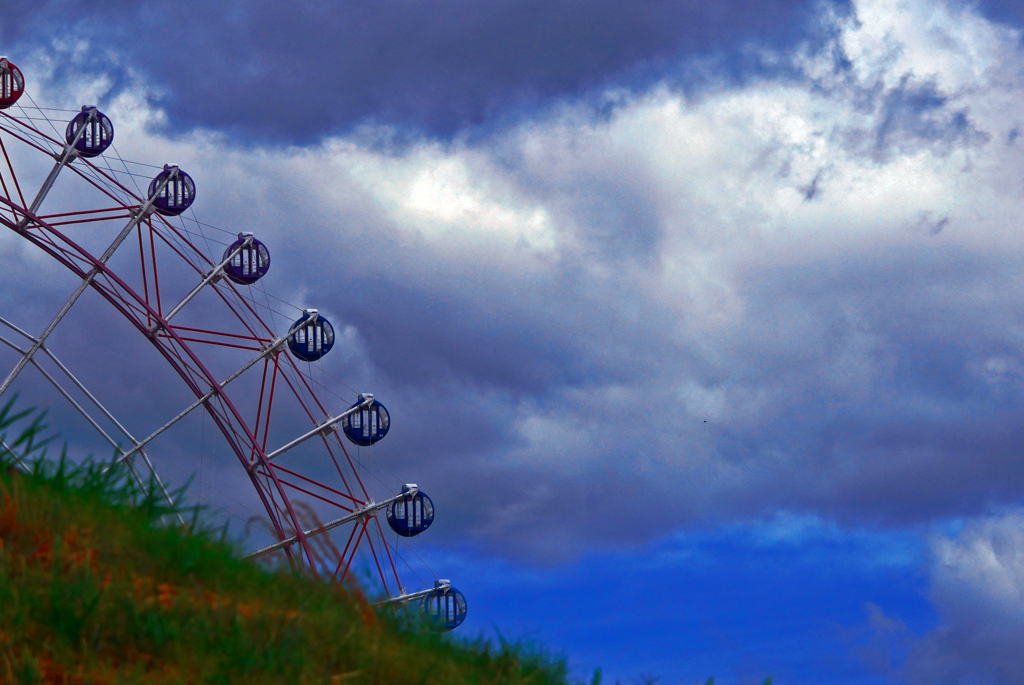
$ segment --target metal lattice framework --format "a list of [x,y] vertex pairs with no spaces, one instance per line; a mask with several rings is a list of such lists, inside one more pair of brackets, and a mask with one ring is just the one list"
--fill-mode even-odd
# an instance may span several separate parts
[[[413,484],[383,501],[375,502],[342,436],[349,420],[377,406],[372,395],[360,394],[353,405],[333,409],[316,395],[312,375],[289,351],[289,340],[321,316],[313,309],[285,331],[276,330],[247,285],[237,283],[224,272],[234,258],[257,243],[251,234],[241,234],[219,261],[203,252],[184,222],[166,209],[172,183],[179,194],[187,175],[167,165],[145,192],[128,187],[130,173],[118,172],[101,155],[114,136],[108,120],[94,108],[85,108],[74,118],[63,141],[41,130],[36,121],[52,124],[43,108],[6,104],[0,99],[0,223],[69,271],[80,283],[46,328],[36,336],[0,316],[0,341],[19,355],[17,364],[0,386],[1,396],[28,366],[43,376],[117,451],[118,459],[141,483],[143,465],[168,495],[148,453],[161,435],[194,412],[204,412],[223,437],[262,503],[275,543],[253,552],[251,556],[281,554],[310,572],[342,583],[351,576],[353,561],[361,551],[374,567],[390,602],[427,598],[439,607],[426,610],[438,618],[444,598],[458,594],[446,580],[419,592],[408,592],[402,584],[394,551],[384,533],[379,514],[389,509],[413,512],[413,503],[428,502],[430,518],[418,529],[403,528],[406,538],[419,532],[433,519],[432,506]],[[46,342],[81,296],[91,289],[150,343],[195,399],[145,438],[133,435],[53,353]],[[45,214],[44,203],[61,173],[77,176],[99,207]],[[9,145],[55,159],[54,166],[29,203]],[[308,423],[282,442],[270,441],[271,415],[284,404]],[[215,325],[183,325],[199,292],[215,292],[218,311]],[[214,375],[209,355],[237,355],[237,370],[226,376]],[[241,403],[231,394],[243,377],[253,389],[259,377],[255,412],[249,395]],[[326,523],[309,526],[310,503],[337,516]],[[99,234],[115,236],[99,255],[82,245]],[[111,257],[138,250],[133,268],[111,267]],[[289,461],[288,456],[309,451],[314,444],[320,460]],[[97,412],[117,431],[105,430],[93,416]],[[458,625],[466,612],[463,597],[459,619],[440,622]],[[129,162],[117,159],[127,172]]]

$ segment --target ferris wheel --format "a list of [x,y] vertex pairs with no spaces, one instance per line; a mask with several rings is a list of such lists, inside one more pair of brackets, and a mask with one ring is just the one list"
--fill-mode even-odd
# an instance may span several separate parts
[[[27,92],[24,74],[4,56],[0,59],[0,223],[73,275],[77,285],[40,333],[32,333],[0,315],[0,343],[18,356],[16,364],[0,385],[1,397],[25,371],[42,378],[116,450],[115,464],[140,483],[150,476],[169,501],[170,495],[153,459],[169,435],[199,414],[215,428],[219,441],[235,458],[263,509],[261,517],[273,542],[246,555],[257,558],[276,557],[336,583],[351,582],[357,557],[366,564],[380,584],[383,604],[404,606],[415,602],[428,619],[445,630],[460,626],[467,614],[466,598],[449,581],[435,577],[432,587],[407,589],[399,572],[401,546],[428,529],[436,516],[432,500],[416,484],[404,483],[377,502],[365,480],[370,474],[358,451],[376,445],[391,429],[391,417],[381,401],[366,391],[345,399],[321,363],[338,342],[335,329],[321,309],[306,307],[283,324],[261,282],[271,267],[271,250],[251,232],[235,232],[220,254],[202,249],[195,228],[205,226],[193,213],[198,187],[190,174],[173,164],[158,165],[144,192],[136,177],[153,165],[125,160],[115,153],[113,121],[95,106],[82,106],[60,130],[51,119],[52,109],[38,107]],[[129,431],[133,421],[119,419],[46,343],[85,292],[94,292],[158,362],[176,376],[182,396],[192,400],[147,433]],[[36,187],[29,173],[18,173],[18,160],[42,155],[55,161],[47,176]],[[68,175],[78,186],[70,200],[54,190]],[[43,210],[58,197],[59,211]],[[90,330],[76,330],[76,336],[89,336]]]

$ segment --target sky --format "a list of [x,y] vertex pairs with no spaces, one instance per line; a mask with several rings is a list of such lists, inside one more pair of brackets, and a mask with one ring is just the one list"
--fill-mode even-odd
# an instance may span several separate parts
[[[385,400],[395,424],[380,448],[389,468],[422,485],[437,505],[437,522],[416,544],[423,561],[466,593],[471,613],[460,631],[542,643],[564,657],[580,681],[601,667],[605,682],[760,683],[770,673],[777,683],[1024,683],[1024,520],[1020,443],[1024,437],[1023,231],[1024,9],[1009,1],[863,0],[836,2],[493,0],[183,3],[9,1],[0,22],[0,49],[25,72],[35,101],[57,109],[97,103],[115,121],[117,151],[127,159],[178,163],[197,180],[196,212],[212,225],[257,232],[275,258],[265,287],[287,302],[316,305],[340,331],[330,373]],[[186,395],[163,370],[128,354],[110,312],[86,298],[52,343],[140,433],[176,412]],[[0,235],[0,315],[38,332],[75,284],[12,233]],[[244,474],[199,421],[188,429],[203,440],[202,483],[231,493],[244,486]],[[16,152],[26,178],[44,175],[49,161]],[[26,377],[17,388],[29,402],[48,403],[37,379]],[[72,413],[52,406],[51,424],[73,435]],[[195,460],[166,465],[171,473],[198,470]],[[69,183],[54,203],[80,201]]]

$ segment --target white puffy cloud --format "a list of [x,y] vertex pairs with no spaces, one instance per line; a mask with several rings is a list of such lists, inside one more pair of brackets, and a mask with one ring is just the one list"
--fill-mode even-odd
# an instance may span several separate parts
[[1017,511],[970,520],[954,537],[938,536],[934,539],[931,575],[931,595],[939,614],[940,626],[912,644],[904,669],[904,676],[909,683],[961,684],[972,683],[996,683],[1009,685],[1024,682],[1019,656],[1024,652],[1024,534],[1024,517]]

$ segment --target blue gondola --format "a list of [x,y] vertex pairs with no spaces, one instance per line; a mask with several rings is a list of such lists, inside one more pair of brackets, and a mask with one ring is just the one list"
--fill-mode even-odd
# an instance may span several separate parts
[[[374,399],[370,405],[343,418],[341,422],[343,431],[350,441],[362,447],[367,447],[382,439],[388,432],[390,425],[389,415],[385,407]],[[354,409],[365,401],[364,395],[359,395],[356,403],[349,408]]]
[[[248,246],[240,249],[224,269],[224,273],[230,280],[243,285],[253,284],[268,272],[270,264],[270,255],[268,250],[262,242],[253,238]],[[236,250],[244,245],[246,238],[253,236],[251,232],[238,233],[238,240],[228,246],[223,255],[222,261],[227,259]]]
[[464,595],[456,589],[446,580],[436,580],[435,589],[422,600],[422,611],[429,621],[436,626],[445,630],[451,630],[459,626],[465,619],[467,612],[467,604]]
[[[151,181],[148,192],[148,198],[155,198],[152,204],[158,213],[165,216],[178,216],[191,206],[195,198],[195,186],[192,178],[176,166],[170,165],[165,165],[163,170]],[[162,189],[158,190],[166,178],[167,180]]]
[[[432,524],[434,517],[434,509],[431,499],[421,491],[417,490],[414,494],[410,494],[389,504],[386,511],[386,515],[389,526],[399,535],[405,537],[413,537],[423,532]],[[402,492],[407,493],[417,486],[404,485]]]
[[14,64],[9,62],[6,57],[0,57],[0,109],[6,109],[14,105],[23,93],[25,84],[23,74]]
[[[318,360],[330,351],[334,343],[334,329],[326,318],[318,314],[316,309],[305,309],[302,317],[296,321],[294,333],[288,338],[288,345],[292,353],[301,360],[309,362]],[[298,325],[311,319],[317,313],[315,321],[304,325]]]
[[[114,128],[109,118],[95,107],[83,106],[81,112],[74,117],[69,123],[66,130],[66,139],[68,144],[73,146],[79,155],[84,158],[92,158],[101,154],[112,144],[114,133]],[[82,131],[81,136],[77,135]]]

